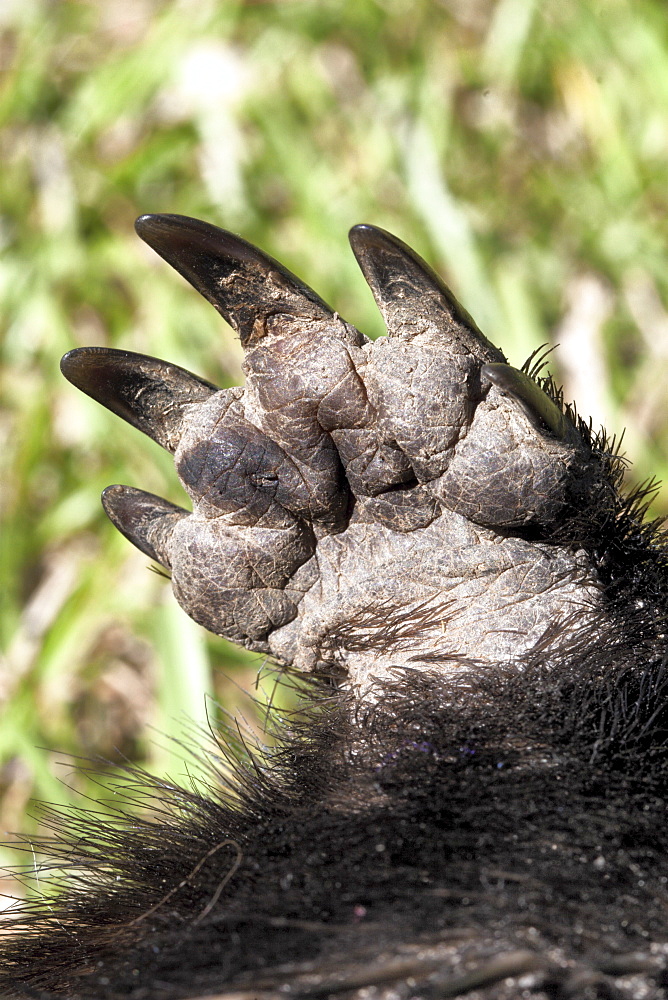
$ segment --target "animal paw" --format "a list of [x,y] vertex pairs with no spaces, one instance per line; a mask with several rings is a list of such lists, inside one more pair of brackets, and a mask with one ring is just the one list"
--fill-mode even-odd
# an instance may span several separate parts
[[129,486],[109,486],[102,498],[112,523],[140,549],[171,572],[174,593],[184,610],[207,629],[299,669],[341,672],[361,691],[396,666],[455,672],[496,663],[519,663],[558,632],[568,634],[569,622],[600,607],[601,585],[591,550],[596,516],[613,490],[606,462],[543,383],[512,367],[479,330],[442,281],[412,250],[391,234],[367,224],[352,228],[351,245],[387,326],[388,335],[373,342],[352,327],[282,265],[241,238],[200,221],[170,214],[140,217],[137,233],[212,303],[238,333],[245,352],[245,387],[223,390],[174,365],[136,353],[98,348],[74,349],[63,358],[62,370],[70,381],[173,453],[179,477],[192,501],[192,512]]

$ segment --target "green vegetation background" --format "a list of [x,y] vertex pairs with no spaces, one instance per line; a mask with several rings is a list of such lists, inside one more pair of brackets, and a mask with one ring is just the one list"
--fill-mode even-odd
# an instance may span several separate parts
[[[176,607],[165,581],[104,521],[99,493],[108,483],[128,483],[183,503],[168,454],[67,385],[57,369],[60,355],[75,346],[106,345],[164,357],[224,386],[241,380],[239,345],[213,310],[133,234],[133,219],[146,211],[196,215],[241,233],[286,263],[356,325],[374,335],[383,331],[372,301],[346,244],[349,226],[367,220],[396,232],[438,268],[483,329],[518,365],[542,342],[558,343],[551,368],[584,413],[616,432],[627,426],[626,448],[636,460],[633,476],[666,475],[668,432],[664,401],[667,374],[668,34],[665,0],[440,0],[327,0],[315,1],[4,0],[0,7],[0,323],[2,328],[0,662],[0,830],[30,829],[24,810],[31,796],[59,802],[89,785],[72,771],[72,755],[80,753],[182,774],[179,748],[152,732],[179,733],[185,717],[206,724],[205,690],[233,709],[254,715],[239,687],[252,688],[261,662],[198,630]],[[668,493],[662,492],[656,510],[668,510]]]

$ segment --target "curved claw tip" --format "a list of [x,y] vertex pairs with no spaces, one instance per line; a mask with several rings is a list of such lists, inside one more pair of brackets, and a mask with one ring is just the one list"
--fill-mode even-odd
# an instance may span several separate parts
[[[238,261],[255,262],[266,257],[260,251],[237,235],[206,222],[186,216],[171,214],[144,214],[135,220],[135,230],[142,239],[181,273],[178,263],[185,267],[196,263],[194,254],[199,253],[232,256]],[[190,281],[189,274],[183,274]]]
[[162,498],[138,489],[117,484],[107,487],[101,495],[102,505],[107,515],[116,528],[133,544],[150,558],[169,569],[170,565],[169,550],[171,537],[175,524],[184,517],[190,516],[188,511]]
[[354,225],[349,231],[349,241],[363,273],[373,288],[373,281],[384,283],[398,275],[405,269],[407,260],[416,266],[441,288],[442,280],[425,261],[409,246],[396,236],[383,228],[366,223]]
[[87,358],[95,348],[76,348],[69,351],[61,358],[60,365],[61,372],[68,381],[83,391],[87,391],[80,383],[85,380],[88,371]]
[[440,277],[414,250],[397,237],[383,229],[369,224],[358,224],[348,232],[351,246],[385,321],[389,336],[410,339],[426,325],[430,325],[465,342],[470,351],[481,360],[503,360],[503,356],[482,334],[473,320]]
[[134,224],[138,235],[173,267],[209,301],[238,332],[244,346],[263,335],[263,319],[268,315],[282,312],[313,319],[330,319],[332,311],[317,294],[273,258],[237,235],[202,221],[182,215],[141,215]]
[[392,246],[407,252],[412,256],[417,257],[414,251],[406,244],[396,236],[383,228],[367,223],[360,223],[352,227],[349,231],[349,240],[354,249],[355,245],[362,246],[384,248]]
[[484,364],[481,369],[481,375],[500,390],[516,399],[535,427],[543,433],[547,432],[559,440],[564,441],[572,438],[574,429],[559,407],[527,374],[504,363]]
[[181,417],[184,406],[205,400],[217,390],[216,386],[177,366],[148,356],[125,351],[99,347],[75,348],[61,359],[61,372],[75,386],[171,451],[175,449],[181,433]]

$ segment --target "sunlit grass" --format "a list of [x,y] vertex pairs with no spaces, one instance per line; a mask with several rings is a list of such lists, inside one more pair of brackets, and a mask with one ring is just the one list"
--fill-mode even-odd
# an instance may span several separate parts
[[[158,355],[227,386],[241,380],[239,345],[215,313],[133,235],[132,220],[144,211],[192,214],[243,233],[300,274],[345,316],[371,334],[381,333],[380,319],[346,244],[346,229],[360,221],[374,222],[399,234],[439,269],[491,339],[518,365],[541,343],[559,341],[553,368],[582,412],[616,432],[627,426],[626,446],[637,462],[633,475],[667,478],[668,432],[664,401],[667,370],[668,65],[664,4],[658,0],[573,0],[553,6],[513,0],[400,4],[385,0],[259,3],[62,2],[7,3],[0,13],[2,81],[0,92],[0,311],[3,326],[0,437],[3,523],[0,550],[1,638],[0,828],[27,828],[23,811],[28,798],[68,799],[46,746],[179,773],[179,750],[158,749],[148,727],[179,734],[185,716],[206,723],[205,690],[234,707],[242,702],[236,685],[251,687],[261,661],[197,630],[176,608],[166,585],[106,522],[98,502],[102,487],[121,481],[182,502],[169,455],[65,384],[58,371],[59,355],[76,346],[102,344]],[[661,492],[656,511],[668,510],[668,494]]]

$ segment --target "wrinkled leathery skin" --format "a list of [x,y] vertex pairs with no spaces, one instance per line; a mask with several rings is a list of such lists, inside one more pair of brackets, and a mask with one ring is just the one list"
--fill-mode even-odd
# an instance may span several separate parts
[[239,744],[235,729],[219,732],[202,780],[183,787],[132,770],[105,795],[105,812],[78,808],[64,817],[45,814],[60,838],[27,847],[31,869],[40,847],[60,872],[58,895],[38,895],[19,910],[0,946],[0,996],[46,1000],[224,1000],[441,1000],[665,1000],[668,983],[668,650],[668,556],[659,525],[644,522],[647,489],[625,498],[620,491],[623,465],[612,442],[590,430],[535,368],[518,372],[481,334],[437,276],[397,238],[367,225],[352,230],[352,246],[384,317],[389,336],[369,343],[286,269],[238,237],[179,216],[147,216],[138,221],[139,233],[209,300],[236,329],[246,352],[246,386],[224,391],[170,363],[126,352],[86,348],[66,355],[62,370],[76,385],[172,451],[193,512],[131,487],[110,486],[103,498],[113,523],[142,551],[171,571],[175,595],[190,615],[213,630],[301,671],[305,697],[294,714],[275,720],[270,749]]
[[[244,347],[246,383],[243,389],[220,390],[171,364],[125,352],[88,348],[72,351],[62,361],[67,378],[173,452],[179,476],[193,503],[192,514],[129,487],[109,487],[103,506],[118,529],[171,572],[174,592],[185,611],[208,629],[302,671],[337,670],[362,694],[392,666],[456,671],[463,663],[517,663],[555,628],[600,606],[600,580],[579,530],[582,509],[600,507],[607,489],[604,463],[546,392],[527,375],[508,365],[429,267],[395,236],[365,224],[350,231],[353,249],[385,320],[389,336],[372,342],[349,325],[288,271],[244,240],[204,223],[177,216],[144,216],[137,221],[137,233],[206,296],[238,332]],[[372,626],[397,616],[420,623],[389,640],[386,628]],[[577,514],[579,527],[568,538],[568,524]]]

